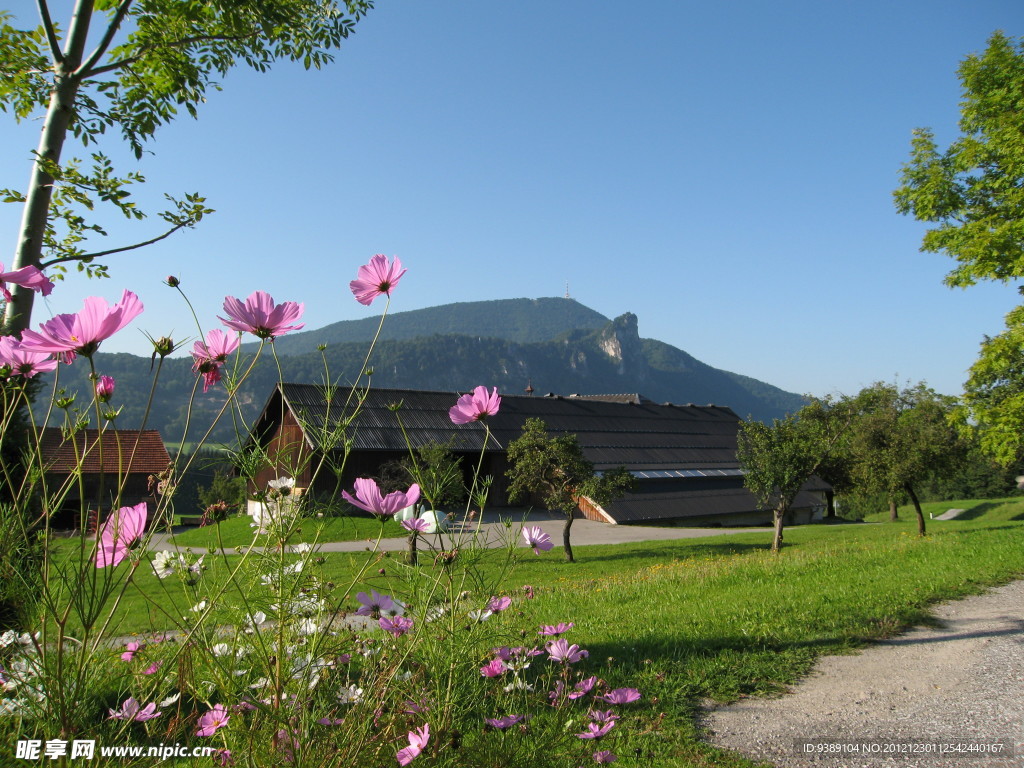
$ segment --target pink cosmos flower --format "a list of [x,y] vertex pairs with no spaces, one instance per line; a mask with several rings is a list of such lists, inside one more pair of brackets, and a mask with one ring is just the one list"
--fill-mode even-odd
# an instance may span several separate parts
[[504,673],[508,668],[499,657],[491,661],[486,665],[480,668],[481,675],[485,677],[492,678],[497,677]]
[[61,355],[65,363],[72,363],[77,353],[90,357],[96,352],[100,343],[122,329],[143,311],[143,305],[135,294],[126,290],[119,302],[110,306],[100,297],[89,297],[85,299],[83,309],[75,314],[60,314],[40,325],[39,333],[26,329],[22,334],[22,343],[26,348],[39,352],[46,352]]
[[487,609],[493,613],[497,613],[505,610],[511,606],[512,602],[511,598],[506,596],[501,597],[492,597],[487,605]]
[[420,487],[416,484],[411,485],[407,492],[395,491],[383,497],[377,484],[374,480],[367,478],[357,478],[354,484],[355,497],[343,490],[342,497],[354,506],[383,518],[393,516],[400,510],[415,504],[420,499]]
[[126,651],[121,654],[121,659],[127,662],[131,662],[136,654],[143,648],[145,647],[145,643],[133,641],[131,641],[125,644]]
[[522,534],[528,547],[533,548],[534,552],[538,555],[543,551],[548,551],[552,549],[554,545],[548,534],[543,531],[539,526],[523,527]]
[[143,674],[148,675],[154,674],[161,668],[163,664],[163,660],[158,660],[149,665],[144,671],[143,669]]
[[603,711],[597,710],[591,710],[588,712],[588,716],[593,722],[600,723],[605,723],[614,721],[619,719],[619,715],[615,714],[612,710]]
[[220,748],[212,757],[215,765],[223,768],[236,765],[232,754],[231,750],[224,748]]
[[425,724],[422,728],[412,731],[408,733],[409,746],[400,750],[397,754],[397,761],[402,766],[406,766],[410,763],[420,754],[427,744],[429,739],[429,724]]
[[143,535],[148,514],[146,501],[132,507],[122,507],[106,519],[99,533],[99,542],[94,563],[97,568],[117,565],[125,558],[132,543]]
[[601,700],[614,705],[619,705],[636,701],[640,699],[641,695],[637,689],[631,688],[619,688],[597,698]]
[[412,518],[414,519],[400,521],[400,525],[408,531],[423,534],[427,533],[431,527],[431,523],[427,520],[422,518]]
[[115,387],[115,378],[103,374],[96,383],[95,389],[97,398],[101,403],[105,403],[109,401],[113,394]]
[[142,722],[159,717],[161,713],[156,707],[155,701],[141,708],[139,704],[133,697],[129,697],[121,706],[120,710],[109,709],[109,719],[128,720]]
[[561,622],[556,625],[542,625],[538,633],[540,636],[558,636],[566,632],[574,626],[574,622],[564,623],[566,622]]
[[235,297],[226,297],[222,308],[230,319],[219,318],[224,325],[238,331],[250,333],[262,339],[272,339],[291,331],[303,328],[304,324],[294,324],[301,316],[304,310],[304,304],[288,301],[276,306],[272,297],[264,291],[255,291],[246,300],[244,304]]
[[204,394],[212,386],[221,380],[220,369],[226,362],[228,356],[236,351],[240,342],[239,337],[233,334],[229,335],[218,329],[214,329],[208,333],[205,341],[196,341],[193,347],[192,354],[194,360],[193,371],[202,374],[204,378]]
[[397,616],[390,618],[383,615],[379,620],[379,625],[382,630],[389,632],[396,638],[410,631],[413,626],[413,621],[403,616]]
[[37,267],[31,265],[8,272],[4,272],[4,265],[0,262],[0,293],[7,302],[13,301],[13,296],[7,288],[6,283],[22,286],[38,292],[47,297],[52,292],[54,285]]
[[501,400],[496,387],[489,394],[485,386],[477,386],[471,394],[463,394],[456,403],[449,411],[451,421],[456,424],[463,424],[482,420],[498,412]]
[[10,336],[0,336],[0,367],[10,367],[10,376],[19,375],[25,378],[31,378],[38,373],[55,370],[59,361],[48,352],[36,351],[26,347],[18,340]]
[[402,268],[399,258],[394,256],[394,261],[391,265],[383,254],[377,254],[371,258],[369,263],[359,268],[356,279],[350,282],[350,288],[358,302],[369,307],[375,298],[383,294],[390,296],[392,290],[407,270]]
[[484,720],[486,724],[494,728],[501,730],[505,729],[523,720],[525,715],[508,715],[500,718],[488,718]]
[[577,644],[570,645],[565,639],[560,638],[556,640],[548,642],[545,647],[548,653],[550,660],[560,663],[576,663],[589,656],[589,652],[580,648]]
[[589,723],[585,733],[576,734],[579,739],[589,739],[598,740],[604,736],[615,726],[615,722],[611,721],[603,724]]
[[198,728],[196,732],[196,736],[203,737],[211,736],[219,729],[227,725],[230,717],[225,707],[221,704],[217,704],[213,708],[202,715],[198,721]]
[[593,756],[594,761],[599,764],[609,764],[617,761],[617,755],[604,749],[603,751],[595,752]]

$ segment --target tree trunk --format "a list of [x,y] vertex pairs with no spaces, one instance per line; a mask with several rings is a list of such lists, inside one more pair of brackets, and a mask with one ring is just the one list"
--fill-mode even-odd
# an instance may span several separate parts
[[834,492],[831,490],[825,491],[827,512],[826,513],[826,520],[836,520],[835,496]]
[[[62,61],[55,63],[56,77],[40,138],[24,205],[14,260],[9,269],[14,270],[27,266],[39,267],[55,179],[43,166],[41,159],[54,163],[60,162],[63,147],[74,112],[74,104],[83,79],[74,73],[82,62],[94,5],[93,0],[78,0],[70,26]],[[6,306],[4,324],[8,332],[19,336],[30,325],[35,293],[30,289],[15,285],[12,291],[12,299]]]
[[572,511],[566,513],[566,520],[563,529],[563,544],[566,560],[571,563],[575,562],[571,545],[570,534],[571,536],[571,528],[574,518],[574,512]]
[[417,543],[418,533],[415,531],[411,531],[408,537],[408,544],[407,563],[410,565],[417,565],[418,556],[417,551]]
[[774,533],[771,551],[776,553],[780,551],[783,541],[783,530],[785,509],[780,509],[776,508],[773,512],[774,528]]
[[890,521],[898,521],[898,515],[897,506],[894,498],[889,497],[889,503]]
[[926,525],[921,506],[917,496],[913,489],[912,485],[908,482],[903,486],[912,501],[917,519],[918,525],[918,534],[922,537],[926,535]]

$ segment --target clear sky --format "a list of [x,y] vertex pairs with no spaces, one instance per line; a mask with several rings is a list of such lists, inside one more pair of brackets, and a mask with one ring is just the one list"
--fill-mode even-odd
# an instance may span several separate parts
[[[1003,317],[1020,299],[1014,286],[984,285],[953,291],[941,283],[952,261],[918,251],[923,225],[896,214],[891,197],[915,127],[932,127],[942,147],[955,137],[961,92],[955,71],[965,54],[982,51],[994,30],[1024,37],[1024,8],[1019,0],[867,0],[852,2],[734,0],[730,2],[556,0],[516,2],[380,0],[330,66],[319,72],[281,63],[269,74],[233,71],[193,121],[186,116],[162,129],[139,167],[149,180],[138,196],[155,215],[162,193],[202,192],[217,214],[162,244],[109,259],[111,280],[90,282],[75,274],[36,309],[35,320],[78,310],[86,294],[115,300],[126,287],[140,294],[147,311],[103,349],[148,354],[141,328],[155,335],[196,336],[177,294],[160,283],[168,273],[180,277],[204,324],[212,328],[224,298],[266,289],[278,300],[304,301],[306,329],[380,313],[355,303],[346,285],[374,252],[399,256],[409,270],[393,297],[393,312],[464,301],[569,294],[610,318],[629,311],[638,315],[641,335],[672,343],[712,366],[755,377],[794,392],[852,393],[877,380],[926,381],[941,392],[958,394],[983,337],[1002,331]],[[23,189],[40,125],[0,117],[0,187]],[[107,217],[111,234],[97,249],[145,239],[161,231],[155,218],[128,228]],[[0,205],[0,262],[11,263],[19,211]],[[34,20],[34,2],[5,3],[21,19]],[[127,155],[112,136],[104,149],[118,160]],[[56,0],[53,15],[63,20],[70,3]]]

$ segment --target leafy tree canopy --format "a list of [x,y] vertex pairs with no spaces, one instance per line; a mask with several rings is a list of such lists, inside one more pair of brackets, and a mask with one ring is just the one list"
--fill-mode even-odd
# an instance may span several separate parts
[[580,497],[587,497],[599,505],[607,503],[628,490],[632,484],[632,476],[623,467],[597,475],[592,463],[584,455],[576,434],[566,434],[550,437],[543,419],[529,418],[524,425],[522,435],[509,444],[507,453],[510,467],[507,473],[510,480],[508,494],[513,501],[525,499],[536,492],[546,508],[560,511],[567,517],[563,532],[563,543],[567,560],[573,563],[570,535],[571,525]]
[[943,153],[938,150],[932,130],[922,128],[914,131],[910,161],[903,167],[900,187],[893,193],[898,212],[938,225],[925,233],[921,250],[928,252],[944,252],[959,263],[946,279],[948,285],[966,287],[980,280],[1010,281],[1024,276],[1024,41],[1015,41],[998,32],[991,37],[984,54],[967,56],[957,71],[963,88],[960,127],[962,134]]
[[[129,219],[144,218],[130,199],[129,185],[145,180],[137,172],[119,178],[107,156],[95,151],[89,162],[62,159],[65,140],[70,134],[88,147],[99,143],[108,130],[120,133],[138,158],[156,130],[183,111],[195,117],[208,92],[220,88],[217,79],[240,63],[262,72],[279,59],[301,62],[306,68],[322,66],[373,2],[366,0],[298,0],[75,0],[67,27],[60,26],[51,15],[49,0],[37,0],[39,25],[30,29],[16,28],[10,13],[0,12],[0,108],[18,120],[44,116],[30,180],[24,192],[0,189],[0,200],[23,205],[23,215],[12,269],[31,266],[59,273],[71,261],[90,275],[105,276],[105,268],[93,260],[146,245],[184,227],[194,226],[209,210],[198,193],[171,200],[171,208],[160,215],[170,228],[146,241],[97,252],[86,252],[83,242],[92,234],[106,234],[100,225],[86,218],[98,202],[111,204]],[[16,287],[4,321],[11,332],[25,330],[31,318],[33,292]]]

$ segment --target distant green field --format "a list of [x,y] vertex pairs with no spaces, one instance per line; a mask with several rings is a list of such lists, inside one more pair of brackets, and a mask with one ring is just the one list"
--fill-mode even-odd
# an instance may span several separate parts
[[[976,500],[971,499],[921,503],[922,509],[927,522],[936,525],[947,525],[954,522],[981,520],[988,522],[1011,521],[1024,520],[1024,497],[1016,496],[1003,498]],[[965,509],[964,513],[952,521],[933,520],[930,515],[937,517],[951,509]],[[901,520],[917,519],[912,505],[908,504],[898,507],[898,515]],[[888,510],[864,517],[865,522],[889,522],[889,512]]]

